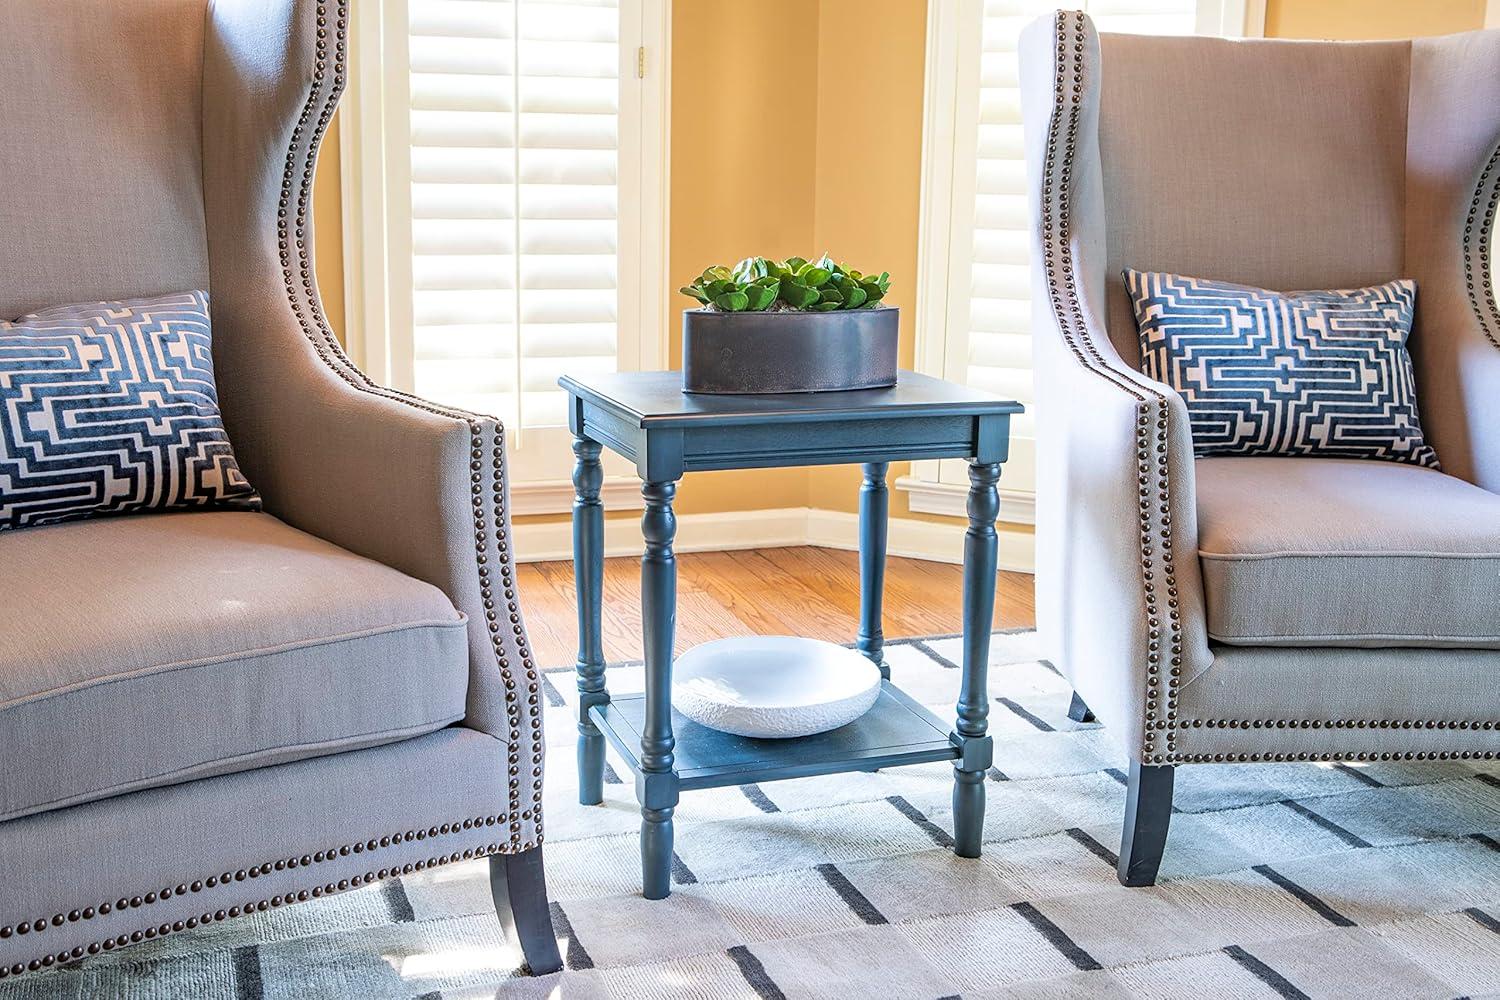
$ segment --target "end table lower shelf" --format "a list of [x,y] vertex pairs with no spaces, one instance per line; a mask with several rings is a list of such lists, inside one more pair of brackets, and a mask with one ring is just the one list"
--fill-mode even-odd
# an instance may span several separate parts
[[[673,711],[672,724],[676,739],[675,766],[681,790],[720,787],[852,771],[865,771],[901,765],[958,759],[962,752],[940,720],[889,681],[884,681],[877,702],[860,718],[840,728],[811,736],[788,739],[757,739],[720,732],[698,724]],[[645,695],[615,697],[589,711],[590,718],[638,776],[641,772],[639,757],[645,712]]]

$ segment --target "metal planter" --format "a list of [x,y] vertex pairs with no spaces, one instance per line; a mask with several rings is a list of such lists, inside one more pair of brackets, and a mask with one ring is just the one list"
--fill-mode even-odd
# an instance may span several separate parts
[[722,312],[703,308],[684,311],[683,338],[684,391],[697,393],[744,394],[811,392],[887,387],[896,384],[899,308],[880,307],[842,311],[814,312]]

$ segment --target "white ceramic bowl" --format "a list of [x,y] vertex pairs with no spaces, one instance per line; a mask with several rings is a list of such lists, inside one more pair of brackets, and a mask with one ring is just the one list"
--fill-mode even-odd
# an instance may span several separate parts
[[877,667],[860,653],[828,642],[795,637],[727,638],[694,646],[674,662],[673,706],[689,719],[717,731],[757,738],[792,738],[824,732],[843,726],[863,715],[879,697],[881,678]]

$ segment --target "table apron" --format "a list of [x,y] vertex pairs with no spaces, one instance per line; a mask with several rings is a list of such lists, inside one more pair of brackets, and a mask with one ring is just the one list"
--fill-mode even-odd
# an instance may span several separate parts
[[720,470],[979,457],[990,462],[1004,462],[1008,448],[1009,415],[917,415],[897,418],[833,419],[816,422],[765,423],[692,427],[641,428],[619,415],[584,401],[580,422],[582,433],[635,463],[643,479],[673,479],[688,471]]

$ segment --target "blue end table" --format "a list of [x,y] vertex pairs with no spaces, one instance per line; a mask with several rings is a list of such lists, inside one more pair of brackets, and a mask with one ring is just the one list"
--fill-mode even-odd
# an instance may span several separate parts
[[[1021,405],[921,374],[903,372],[893,388],[822,393],[740,396],[684,394],[679,371],[612,374],[559,380],[570,396],[569,418],[575,456],[573,526],[579,629],[579,793],[582,804],[601,803],[605,738],[613,744],[633,771],[642,814],[643,895],[650,900],[668,897],[673,843],[672,816],[681,791],[940,760],[954,761],[954,850],[960,857],[980,856],[986,775],[992,761],[992,740],[987,734],[987,665],[997,570],[997,481],[1008,450],[1010,418]],[[860,509],[861,615],[856,647],[879,667],[884,681],[877,703],[860,719],[832,732],[791,740],[750,739],[710,730],[671,712],[671,679],[676,606],[673,502],[678,478],[690,471],[840,464],[863,463]],[[890,461],[967,458],[970,482],[964,568],[962,681],[955,726],[949,728],[893,684],[883,657],[882,604],[888,511],[886,473]],[[614,698],[606,690],[602,635],[603,521],[601,449],[605,446],[634,462],[644,484],[642,587],[645,694]]]

